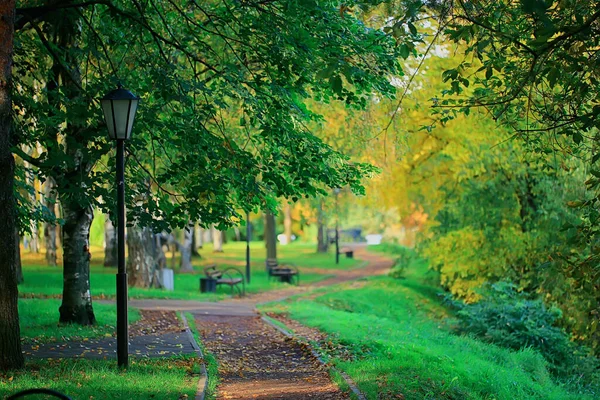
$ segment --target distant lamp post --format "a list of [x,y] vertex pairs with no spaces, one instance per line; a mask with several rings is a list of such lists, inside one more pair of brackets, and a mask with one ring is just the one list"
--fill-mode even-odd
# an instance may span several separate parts
[[108,130],[109,137],[117,142],[116,178],[117,190],[117,221],[118,233],[117,237],[118,247],[118,269],[116,277],[117,313],[117,360],[120,367],[128,367],[128,358],[127,275],[125,268],[125,217],[124,194],[125,187],[124,178],[124,142],[131,137],[132,129],[139,101],[139,98],[119,84],[118,88],[105,95],[101,100],[101,104]]
[[335,195],[335,211],[336,215],[335,234],[335,241],[336,261],[336,265],[339,264],[339,254],[340,256],[339,247],[339,218],[338,201],[338,197],[341,190],[340,188],[334,188],[333,191]]
[[251,231],[250,218],[250,214],[248,211],[246,214],[246,283],[250,283],[250,249]]

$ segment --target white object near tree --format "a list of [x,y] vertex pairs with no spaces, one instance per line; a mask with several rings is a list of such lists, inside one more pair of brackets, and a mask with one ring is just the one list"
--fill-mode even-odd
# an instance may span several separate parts
[[165,269],[160,270],[160,278],[164,289],[169,291],[173,291],[174,289],[174,270],[165,268]]
[[367,245],[377,245],[381,244],[382,239],[383,235],[379,234],[370,234],[365,236],[365,238],[367,242]]

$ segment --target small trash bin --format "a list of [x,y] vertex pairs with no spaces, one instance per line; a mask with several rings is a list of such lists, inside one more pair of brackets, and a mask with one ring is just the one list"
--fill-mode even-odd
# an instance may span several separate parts
[[353,251],[346,251],[345,254],[346,254],[346,258],[353,258]]
[[200,291],[201,293],[212,292],[216,292],[216,289],[217,283],[216,279],[208,278],[200,278]]

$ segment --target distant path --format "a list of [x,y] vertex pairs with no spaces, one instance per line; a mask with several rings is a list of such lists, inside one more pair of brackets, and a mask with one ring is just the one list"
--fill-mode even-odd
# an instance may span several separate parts
[[[355,257],[367,262],[366,267],[347,270],[328,270],[329,273],[335,273],[335,276],[309,285],[291,286],[282,289],[258,293],[250,294],[242,298],[232,298],[217,302],[200,302],[191,300],[145,299],[130,300],[129,305],[135,308],[153,310],[170,310],[185,311],[200,315],[239,316],[251,316],[256,315],[255,309],[258,304],[280,300],[298,294],[310,291],[315,288],[329,286],[366,277],[386,274],[394,263],[385,256],[367,252],[365,245],[353,246]],[[108,304],[112,301],[100,301]]]

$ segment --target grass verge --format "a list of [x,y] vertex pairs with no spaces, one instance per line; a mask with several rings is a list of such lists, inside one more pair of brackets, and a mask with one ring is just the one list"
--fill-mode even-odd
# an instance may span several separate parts
[[125,371],[117,367],[116,361],[75,359],[29,361],[24,369],[0,375],[0,398],[4,398],[19,391],[32,388],[50,388],[66,394],[74,399],[88,399],[135,400],[150,399],[156,400],[193,399],[196,392],[197,378],[199,361],[197,357],[181,357],[160,359],[131,359],[129,368]]
[[320,347],[329,353],[329,360],[335,367],[349,375],[369,399],[492,399],[499,400],[528,399],[594,399],[596,394],[565,387],[553,381],[543,356],[530,349],[513,351],[485,343],[468,337],[455,335],[449,328],[448,321],[453,317],[440,302],[437,288],[429,283],[429,273],[420,266],[413,270],[406,271],[405,278],[400,280],[387,277],[372,278],[360,285],[343,284],[317,297],[298,297],[292,300],[262,306],[263,311],[282,313],[308,326],[317,328],[328,335],[329,343]]
[[[19,316],[22,340],[27,342],[34,341],[39,343],[78,340],[85,338],[90,339],[111,336],[115,334],[116,320],[116,309],[114,305],[94,304],[94,312],[98,323],[93,326],[83,326],[72,324],[59,324],[59,309],[61,301],[57,299],[19,299]],[[128,314],[130,324],[140,319],[139,310],[130,308]]]
[[205,365],[207,372],[207,382],[205,396],[205,400],[212,400],[216,399],[217,393],[217,388],[219,383],[218,364],[216,358],[212,353],[208,352],[202,341],[198,330],[196,326],[196,322],[192,313],[185,313],[190,329],[203,354]]

